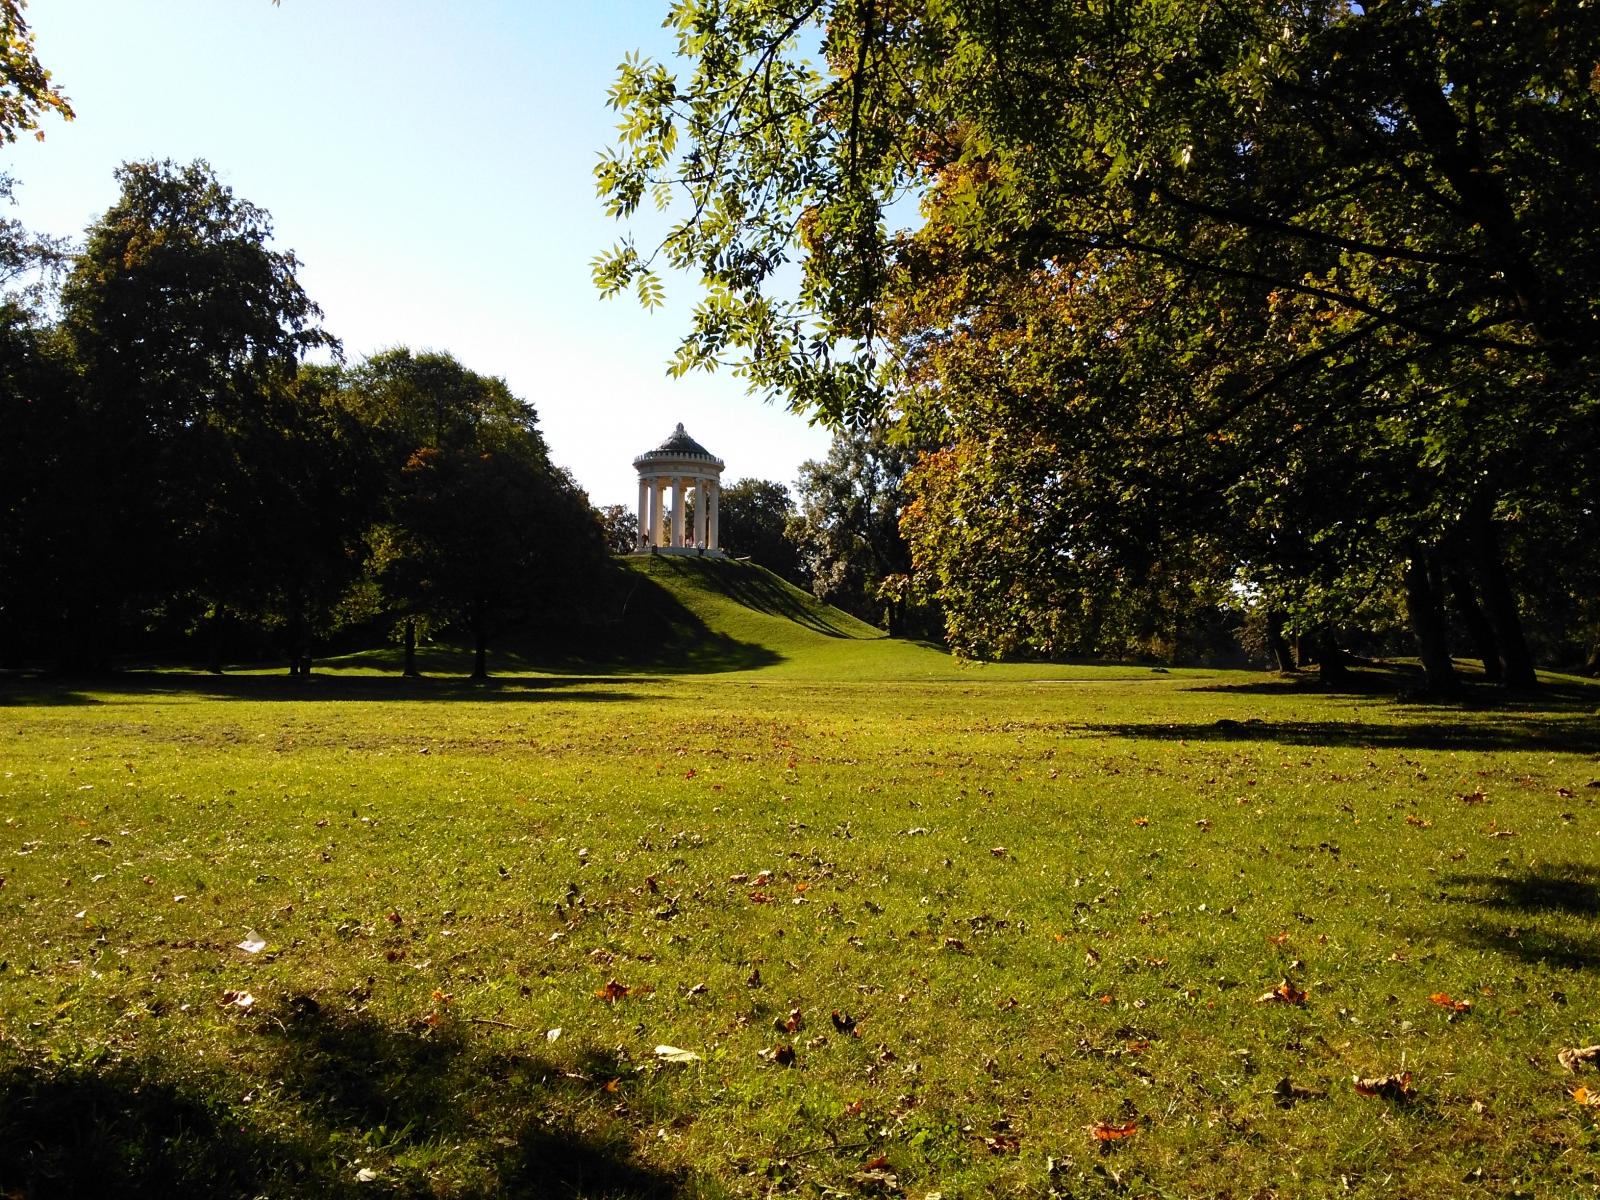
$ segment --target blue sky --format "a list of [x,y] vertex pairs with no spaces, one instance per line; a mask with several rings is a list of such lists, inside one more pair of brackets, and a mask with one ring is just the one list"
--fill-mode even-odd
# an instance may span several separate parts
[[745,394],[739,381],[725,374],[672,381],[663,373],[695,294],[692,280],[669,281],[668,307],[647,314],[630,300],[600,301],[589,280],[589,261],[621,233],[595,200],[591,166],[614,130],[605,95],[617,64],[629,49],[666,57],[672,45],[659,26],[666,0],[457,0],[285,0],[276,8],[266,0],[34,0],[27,11],[39,52],[79,114],[70,125],[48,119],[44,143],[21,142],[0,152],[0,167],[18,182],[15,216],[34,229],[74,237],[115,199],[114,167],[127,159],[207,159],[235,192],[272,213],[278,246],[296,251],[301,281],[352,358],[392,345],[448,350],[476,371],[501,376],[536,407],[556,460],[574,471],[596,504],[636,502],[631,457],[659,442],[678,421],[728,463],[726,478],[756,477],[791,482],[801,461],[825,454],[829,436],[800,418]]

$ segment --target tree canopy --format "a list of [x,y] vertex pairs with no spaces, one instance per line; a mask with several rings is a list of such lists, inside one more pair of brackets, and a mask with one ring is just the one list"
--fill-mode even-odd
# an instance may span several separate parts
[[[612,89],[622,136],[598,172],[611,211],[628,219],[648,197],[675,215],[658,247],[624,241],[595,262],[600,287],[657,296],[659,267],[697,272],[705,293],[674,363],[679,372],[730,362],[759,389],[837,423],[893,413],[938,450],[920,478],[950,537],[918,540],[959,630],[964,594],[1011,589],[1014,617],[1094,564],[1133,579],[1231,577],[1304,628],[1349,617],[1378,587],[1405,608],[1434,681],[1449,685],[1436,619],[1456,563],[1469,567],[1508,676],[1532,681],[1505,575],[1505,547],[1523,535],[1522,514],[1547,505],[1585,521],[1593,511],[1600,255],[1589,210],[1600,176],[1600,13],[1574,0],[1523,10],[1481,2],[1158,5],[882,0],[682,0],[668,10],[686,69],[630,58]],[[949,550],[981,529],[1019,531],[1036,549],[976,578],[982,559]]]

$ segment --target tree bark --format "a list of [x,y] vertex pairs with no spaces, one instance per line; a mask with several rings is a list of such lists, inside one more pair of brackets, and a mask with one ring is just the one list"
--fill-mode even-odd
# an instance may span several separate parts
[[1351,677],[1345,653],[1336,635],[1330,627],[1324,627],[1318,631],[1313,640],[1315,658],[1319,668],[1319,681],[1329,685],[1346,684]]
[[1278,670],[1285,673],[1294,673],[1297,669],[1289,643],[1284,634],[1284,629],[1287,618],[1283,610],[1269,609],[1266,616],[1266,635],[1267,643]]
[[475,643],[474,666],[471,678],[480,681],[488,678],[486,659],[487,640],[486,619],[486,606],[481,598],[474,601],[473,608],[473,624]]
[[404,676],[408,678],[416,678],[420,676],[415,663],[416,643],[415,620],[407,620],[405,624],[404,639]]
[[1457,690],[1458,680],[1449,651],[1442,605],[1432,582],[1425,558],[1418,552],[1407,564],[1404,577],[1407,615],[1415,638],[1425,674],[1427,691],[1434,695],[1449,695]]
[[1502,661],[1492,626],[1486,616],[1468,577],[1458,569],[1449,573],[1451,598],[1478,656],[1483,661],[1485,681],[1500,682],[1503,677]]
[[221,612],[219,607],[213,607],[208,614],[206,623],[208,647],[208,658],[207,669],[209,673],[219,675],[223,673],[222,658],[222,645]]
[[1524,635],[1517,601],[1507,574],[1497,526],[1489,509],[1489,501],[1485,500],[1476,505],[1472,518],[1476,572],[1488,619],[1494,631],[1504,669],[1504,681],[1507,686],[1519,689],[1535,689],[1538,685],[1537,675]]

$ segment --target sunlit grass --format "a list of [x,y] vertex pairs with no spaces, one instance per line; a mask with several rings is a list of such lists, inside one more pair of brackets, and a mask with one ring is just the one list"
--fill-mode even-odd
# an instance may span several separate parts
[[[852,1194],[895,1186],[910,1195],[1579,1195],[1595,1191],[1595,1110],[1575,1105],[1556,1051],[1598,1041],[1592,994],[1600,959],[1596,691],[1573,682],[1522,708],[1444,709],[1304,691],[1256,675],[1119,668],[959,668],[917,646],[817,633],[773,639],[768,615],[717,617],[722,598],[683,592],[718,631],[783,655],[760,670],[549,677],[526,674],[487,690],[383,680],[139,679],[103,687],[14,686],[0,713],[0,1190],[25,1194],[438,1195]],[[1357,1095],[1350,1077],[1411,1072],[1412,1102]],[[694,1051],[698,1063],[658,1065],[657,1044]],[[1257,1002],[1287,977],[1305,1003]],[[1096,1123],[1136,1130],[1117,1142],[1091,1138]]]

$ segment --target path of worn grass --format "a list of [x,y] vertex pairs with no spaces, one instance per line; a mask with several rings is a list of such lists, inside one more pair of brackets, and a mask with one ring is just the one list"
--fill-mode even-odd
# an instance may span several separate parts
[[[231,696],[170,675],[105,689],[0,692],[0,1189],[7,1195],[786,1195],[852,1194],[1221,1196],[1595,1195],[1598,1109],[1577,1106],[1555,1052],[1599,1041],[1600,879],[1596,691],[1576,685],[1521,708],[1434,709],[1288,689],[1256,675],[977,669],[935,681],[809,681],[804,672],[529,680],[487,692],[374,678],[234,681]],[[1415,1100],[1358,1096],[1350,1078],[1410,1072]],[[1256,1002],[1287,977],[1304,1003]],[[658,1044],[701,1055],[688,1065],[657,1062]]]

